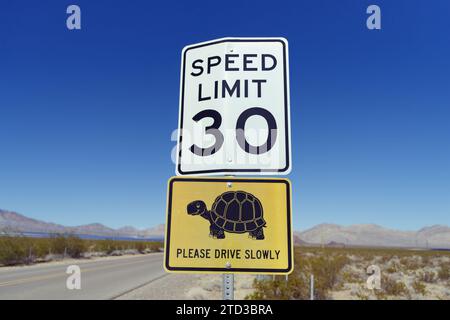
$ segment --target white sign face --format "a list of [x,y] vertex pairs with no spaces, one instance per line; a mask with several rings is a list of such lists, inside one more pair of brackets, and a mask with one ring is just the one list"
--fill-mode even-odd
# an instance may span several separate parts
[[180,98],[179,133],[176,171],[178,175],[211,174],[288,174],[291,168],[290,139],[288,41],[282,38],[225,38],[184,47],[182,55]]

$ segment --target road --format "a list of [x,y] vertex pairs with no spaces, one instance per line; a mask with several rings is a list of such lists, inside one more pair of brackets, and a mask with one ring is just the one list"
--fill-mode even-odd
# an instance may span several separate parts
[[[53,263],[30,266],[6,268],[0,268],[0,299],[112,299],[140,286],[149,283],[166,275],[163,269],[163,253],[154,253],[149,255],[103,258],[91,261],[87,260]],[[66,272],[68,265],[77,264],[81,270],[81,289],[69,290],[66,286],[66,281],[69,276]]]

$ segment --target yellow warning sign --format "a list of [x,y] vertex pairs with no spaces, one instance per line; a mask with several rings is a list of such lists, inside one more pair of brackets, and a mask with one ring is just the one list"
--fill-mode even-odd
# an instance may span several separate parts
[[291,216],[291,189],[289,180],[270,178],[234,178],[220,177],[214,178],[176,177],[169,180],[165,248],[165,267],[168,272],[200,272],[207,273],[218,272],[223,273],[230,272],[237,273],[241,272],[275,274],[287,274],[292,271],[293,263]]

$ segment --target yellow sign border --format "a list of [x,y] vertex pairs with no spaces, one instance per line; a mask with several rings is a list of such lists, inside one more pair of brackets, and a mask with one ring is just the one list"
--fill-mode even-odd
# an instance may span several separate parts
[[[166,225],[164,245],[164,263],[163,263],[165,271],[171,273],[245,273],[268,274],[284,274],[286,275],[292,273],[294,266],[294,254],[292,222],[292,191],[290,179],[285,178],[256,178],[218,177],[185,177],[175,176],[177,177],[172,177],[168,180],[166,210]],[[205,268],[191,267],[193,268],[179,267],[174,267],[170,266],[170,239],[171,217],[172,193],[173,184],[178,181],[192,181],[229,182],[260,183],[284,183],[287,189],[286,191],[288,212],[287,213],[287,233],[288,251],[289,255],[288,260],[288,268],[284,269],[242,268],[213,268],[209,267]]]

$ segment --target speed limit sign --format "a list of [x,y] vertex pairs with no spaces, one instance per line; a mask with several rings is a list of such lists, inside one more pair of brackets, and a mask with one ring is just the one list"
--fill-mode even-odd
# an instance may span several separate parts
[[176,171],[178,175],[203,174],[287,174],[291,171],[289,97],[288,48],[287,40],[282,38],[225,38],[188,46],[183,49],[181,72],[179,128]]

